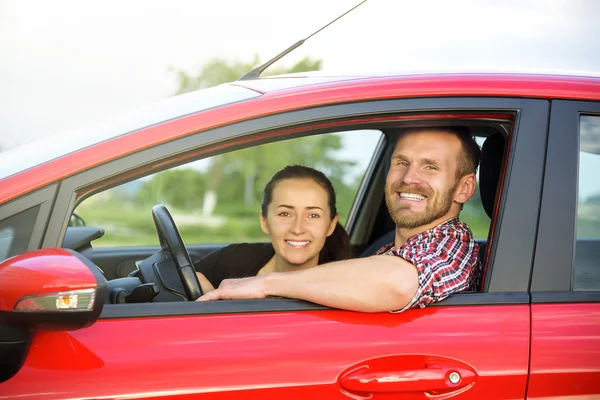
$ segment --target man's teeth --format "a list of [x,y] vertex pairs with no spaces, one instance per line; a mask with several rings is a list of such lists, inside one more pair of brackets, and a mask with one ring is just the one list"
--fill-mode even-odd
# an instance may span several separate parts
[[286,240],[286,242],[292,245],[297,246],[303,246],[308,244],[310,242],[308,241],[296,241]]
[[425,199],[425,197],[417,194],[411,193],[400,193],[400,197],[410,200],[413,200],[420,201]]

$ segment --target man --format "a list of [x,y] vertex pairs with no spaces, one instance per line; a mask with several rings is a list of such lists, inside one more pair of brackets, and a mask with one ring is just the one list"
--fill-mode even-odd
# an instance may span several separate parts
[[201,296],[198,300],[261,298],[275,296],[301,299],[335,308],[367,312],[396,311],[418,306],[422,307],[445,298],[452,293],[469,288],[473,283],[478,266],[478,248],[467,225],[458,221],[458,216],[463,204],[473,195],[476,185],[475,173],[479,162],[480,148],[466,130],[445,128],[410,129],[402,134],[397,141],[386,180],[385,197],[389,213],[396,224],[395,241],[382,249],[374,256],[330,263],[303,270],[239,279],[224,280],[218,288]]

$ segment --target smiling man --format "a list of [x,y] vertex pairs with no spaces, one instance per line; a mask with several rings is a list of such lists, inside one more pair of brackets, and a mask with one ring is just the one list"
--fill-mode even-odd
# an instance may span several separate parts
[[274,273],[252,278],[224,280],[218,289],[205,294],[197,300],[260,298],[277,296],[301,299],[336,308],[367,312],[402,311],[412,307],[422,307],[445,298],[451,294],[469,288],[473,285],[479,264],[478,255],[479,249],[468,226],[457,219],[463,204],[473,195],[476,185],[475,173],[480,159],[480,148],[465,128],[421,128],[404,131],[398,139],[392,156],[385,187],[385,199],[390,214],[396,225],[395,241],[383,247],[374,256],[325,264],[310,269],[284,273]]

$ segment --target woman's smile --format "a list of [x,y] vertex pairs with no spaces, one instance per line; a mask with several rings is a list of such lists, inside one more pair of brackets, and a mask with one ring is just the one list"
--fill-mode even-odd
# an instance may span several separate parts
[[285,242],[293,247],[300,248],[304,248],[308,246],[311,242],[307,240],[302,241],[294,240],[285,240]]

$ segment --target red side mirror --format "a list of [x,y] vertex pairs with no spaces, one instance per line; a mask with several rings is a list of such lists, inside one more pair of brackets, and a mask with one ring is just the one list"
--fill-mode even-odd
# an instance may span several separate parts
[[106,294],[106,281],[99,268],[79,253],[66,249],[55,248],[38,250],[15,256],[0,263],[0,355],[0,382],[6,381],[16,374],[22,366],[27,355],[34,330],[40,329],[53,330],[70,330],[82,328],[93,324],[98,318],[102,310]]
[[86,258],[76,252],[66,249],[55,248],[31,251],[6,260],[0,264],[0,325],[8,325],[19,328],[58,330],[69,330],[82,328],[93,324],[98,318],[103,308],[106,290],[106,281],[100,270]]

